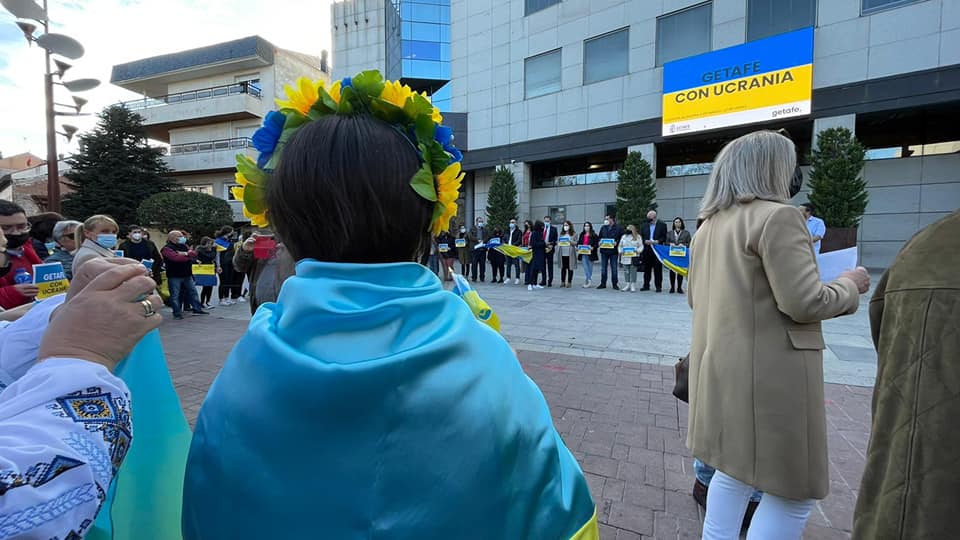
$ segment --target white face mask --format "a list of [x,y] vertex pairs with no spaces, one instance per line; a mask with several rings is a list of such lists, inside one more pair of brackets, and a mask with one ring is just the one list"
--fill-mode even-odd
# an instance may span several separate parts
[[510,222],[509,227],[511,230],[516,228],[516,223],[511,223]]
[[481,227],[480,228],[484,227],[484,222],[478,222],[477,225],[477,227]]
[[603,222],[605,226],[609,226],[610,225],[610,221],[608,220],[604,220],[604,222]]
[[465,228],[463,227],[460,228],[460,233],[464,233],[465,232]]
[[143,237],[141,233],[132,233],[131,235],[131,239],[135,242],[137,242],[141,241]]

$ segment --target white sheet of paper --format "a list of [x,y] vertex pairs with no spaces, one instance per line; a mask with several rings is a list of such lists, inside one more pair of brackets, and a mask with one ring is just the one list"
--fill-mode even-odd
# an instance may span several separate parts
[[827,253],[819,255],[818,261],[821,277],[821,281],[827,283],[836,280],[844,271],[855,269],[857,265],[858,257],[858,251],[856,247],[846,249]]

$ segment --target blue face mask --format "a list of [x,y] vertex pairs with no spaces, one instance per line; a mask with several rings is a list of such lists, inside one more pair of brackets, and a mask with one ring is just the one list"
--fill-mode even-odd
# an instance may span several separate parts
[[56,242],[49,242],[45,243],[45,246],[48,251],[53,251],[56,247],[57,246]]
[[117,234],[98,234],[96,242],[101,246],[108,249],[111,249],[115,247],[117,243]]
[[178,240],[178,244],[184,245],[187,241],[186,237],[179,237]]

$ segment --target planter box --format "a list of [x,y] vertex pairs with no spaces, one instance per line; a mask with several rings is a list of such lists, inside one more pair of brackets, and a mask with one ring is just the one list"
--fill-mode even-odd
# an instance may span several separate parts
[[857,246],[857,234],[858,228],[854,227],[848,228],[828,228],[821,243],[820,253],[825,253],[849,248]]

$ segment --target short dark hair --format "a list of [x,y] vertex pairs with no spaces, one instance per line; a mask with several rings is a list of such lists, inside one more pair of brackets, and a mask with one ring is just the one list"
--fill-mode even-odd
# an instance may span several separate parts
[[26,214],[25,210],[19,205],[10,201],[0,199],[0,216],[12,216],[21,213]]
[[435,204],[419,196],[409,183],[421,165],[417,153],[409,141],[393,127],[367,114],[353,116],[330,115],[304,125],[288,143],[267,189],[267,216],[295,260],[310,258],[328,262],[375,263],[418,261],[422,252],[430,247],[430,226]]
[[800,205],[804,207],[810,212],[811,215],[815,215],[816,211],[816,208],[814,204],[809,202],[807,202]]
[[56,224],[64,219],[62,215],[54,212],[45,212],[28,217],[28,221],[31,225],[30,237],[44,242],[53,237],[53,230]]

